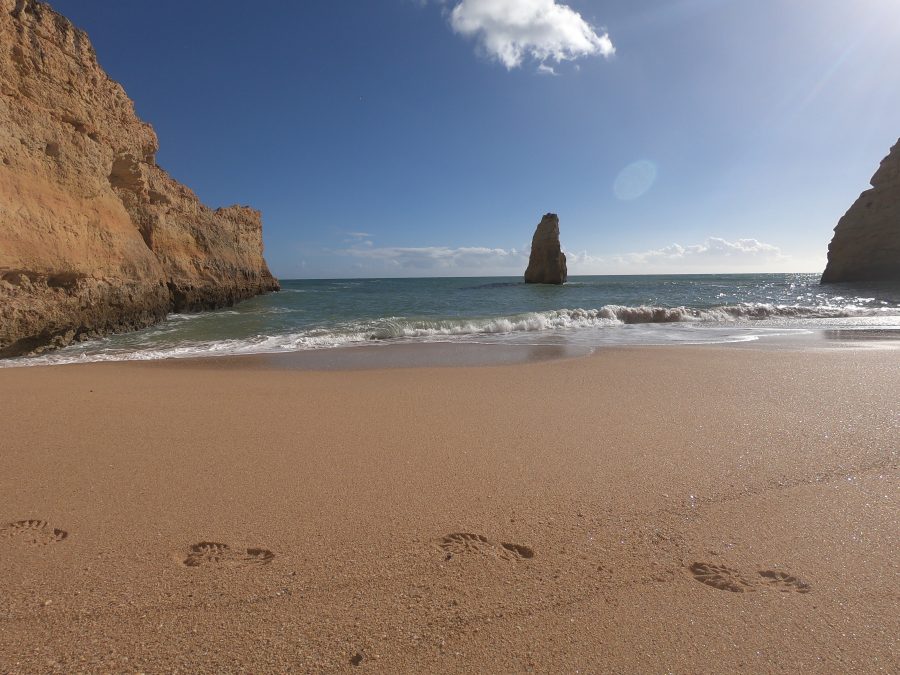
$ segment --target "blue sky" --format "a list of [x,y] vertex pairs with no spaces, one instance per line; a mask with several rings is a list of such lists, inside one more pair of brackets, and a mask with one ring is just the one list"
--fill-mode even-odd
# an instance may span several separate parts
[[558,212],[571,274],[822,270],[832,229],[900,135],[900,2],[889,0],[365,0],[250,3],[227,0],[127,0],[120,2],[56,0],[51,4],[89,33],[104,68],[127,89],[141,117],[153,124],[160,138],[159,163],[212,207],[243,202],[263,211],[266,256],[274,273],[281,277],[521,275],[533,229],[545,211]]

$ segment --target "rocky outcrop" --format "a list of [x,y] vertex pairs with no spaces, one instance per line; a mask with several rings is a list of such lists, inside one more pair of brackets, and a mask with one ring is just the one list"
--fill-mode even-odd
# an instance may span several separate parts
[[563,284],[567,279],[566,257],[562,251],[559,239],[559,217],[555,214],[549,213],[544,215],[533,236],[529,263],[524,276],[526,283]]
[[829,246],[827,267],[821,279],[822,283],[839,282],[900,281],[900,141],[898,141],[871,180],[872,188],[864,192],[839,222],[834,232],[834,236]]
[[46,5],[32,0],[0,0],[0,357],[28,353],[111,332],[141,328],[163,319],[168,312],[217,308],[279,287],[263,260],[260,213],[241,205],[212,210],[201,204],[196,195],[156,165],[157,138],[152,128],[137,118],[128,95],[100,67],[87,36]]

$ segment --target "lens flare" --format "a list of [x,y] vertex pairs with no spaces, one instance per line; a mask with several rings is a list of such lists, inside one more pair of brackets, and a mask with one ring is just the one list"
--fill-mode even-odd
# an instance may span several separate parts
[[642,196],[651,189],[657,177],[657,165],[647,160],[639,160],[625,167],[618,175],[613,186],[613,190],[617,198],[624,201],[634,200]]

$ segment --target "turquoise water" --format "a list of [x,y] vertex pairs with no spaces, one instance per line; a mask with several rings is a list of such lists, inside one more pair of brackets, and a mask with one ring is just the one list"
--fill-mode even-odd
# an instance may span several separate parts
[[165,323],[142,331],[87,342],[39,357],[10,360],[5,365],[189,357],[230,354],[275,353],[366,344],[377,345],[405,342],[475,342],[485,344],[559,344],[592,347],[613,344],[707,343],[760,339],[769,335],[831,328],[900,327],[900,290],[895,286],[820,286],[815,274],[767,274],[763,275],[681,275],[573,277],[565,286],[526,285],[518,278],[474,278],[285,280],[282,292],[259,297],[227,309],[207,313],[171,315]]

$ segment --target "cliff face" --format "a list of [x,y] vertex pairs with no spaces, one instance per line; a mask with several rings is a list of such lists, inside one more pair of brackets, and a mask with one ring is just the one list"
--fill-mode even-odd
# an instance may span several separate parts
[[155,164],[157,138],[151,127],[136,117],[132,103],[120,85],[110,79],[100,67],[87,36],[46,5],[32,0],[0,0],[0,357],[27,353],[114,331],[136,329],[161,320],[170,311],[214,309],[279,287],[263,260],[260,213],[242,205],[210,210],[196,196]]
[[544,215],[537,227],[533,237],[529,262],[524,278],[526,283],[564,284],[567,277],[566,256],[562,253],[559,238],[559,217],[555,214],[549,213]]
[[900,281],[900,141],[898,141],[871,180],[872,188],[864,192],[839,222],[829,247],[827,267],[822,277],[822,283],[866,281]]

